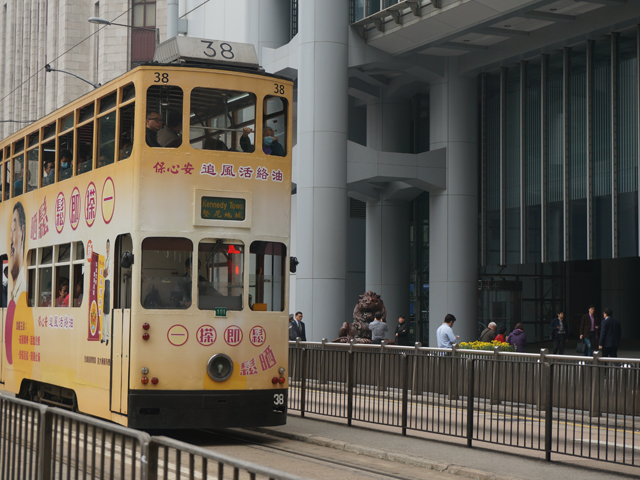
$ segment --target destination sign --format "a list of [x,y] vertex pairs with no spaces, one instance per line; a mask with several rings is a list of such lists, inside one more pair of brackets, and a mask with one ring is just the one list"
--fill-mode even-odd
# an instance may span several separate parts
[[201,200],[201,219],[219,220],[244,221],[246,214],[246,203],[245,199],[235,198],[211,197],[203,196]]

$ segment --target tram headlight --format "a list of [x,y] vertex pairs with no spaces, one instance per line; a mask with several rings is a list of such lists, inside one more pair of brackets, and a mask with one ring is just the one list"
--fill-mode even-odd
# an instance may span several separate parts
[[230,357],[224,354],[214,354],[209,360],[207,364],[207,372],[214,381],[221,382],[226,380],[233,374],[233,362]]
[[149,369],[147,367],[143,367],[141,370],[141,372],[143,375],[147,375],[149,373]]
[[280,367],[278,371],[280,375],[284,375],[285,371],[285,368],[284,367]]

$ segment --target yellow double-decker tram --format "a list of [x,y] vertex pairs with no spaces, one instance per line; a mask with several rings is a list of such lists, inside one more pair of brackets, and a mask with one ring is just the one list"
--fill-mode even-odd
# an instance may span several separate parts
[[158,46],[159,63],[136,68],[0,142],[2,189],[0,208],[3,263],[1,388],[25,398],[61,406],[137,428],[177,428],[276,425],[285,423],[287,399],[289,234],[290,228],[292,82],[259,69],[253,46],[181,37]]

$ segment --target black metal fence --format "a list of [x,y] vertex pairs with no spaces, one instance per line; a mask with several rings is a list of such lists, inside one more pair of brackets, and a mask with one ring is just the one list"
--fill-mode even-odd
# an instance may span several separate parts
[[449,349],[301,342],[290,342],[290,372],[289,409],[310,413],[346,419],[349,425],[356,421],[401,428],[403,435],[411,430],[466,438],[469,447],[477,441],[546,452],[547,461],[553,452],[640,467],[640,450],[636,431],[640,426],[640,359],[603,359],[597,353],[593,358],[540,354],[526,354]]
[[83,415],[18,399],[0,394],[0,476],[1,480],[107,479],[111,480],[204,479],[240,478],[298,480],[303,478],[237,459],[164,437],[151,437],[145,433]]

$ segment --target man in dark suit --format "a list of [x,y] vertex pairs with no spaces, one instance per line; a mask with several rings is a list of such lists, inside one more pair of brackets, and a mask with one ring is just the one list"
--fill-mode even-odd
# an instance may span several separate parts
[[564,312],[560,311],[555,319],[552,320],[551,325],[551,337],[554,343],[553,354],[558,354],[563,355],[567,336],[568,336],[568,327],[566,322],[564,319]]
[[301,312],[297,312],[293,320],[289,324],[289,341],[295,341],[299,336],[301,339],[301,341],[306,341],[306,334],[305,325],[302,321],[303,316]]
[[616,319],[612,317],[612,311],[609,307],[604,310],[604,319],[601,325],[601,332],[599,349],[601,349],[603,357],[618,357],[617,352],[620,345],[621,335],[621,331],[620,322]]
[[591,356],[593,351],[598,344],[597,340],[600,330],[600,320],[596,314],[594,305],[591,305],[588,310],[588,314],[583,315],[581,320],[579,334],[580,332],[580,339],[585,341],[587,348],[585,352],[585,356]]

